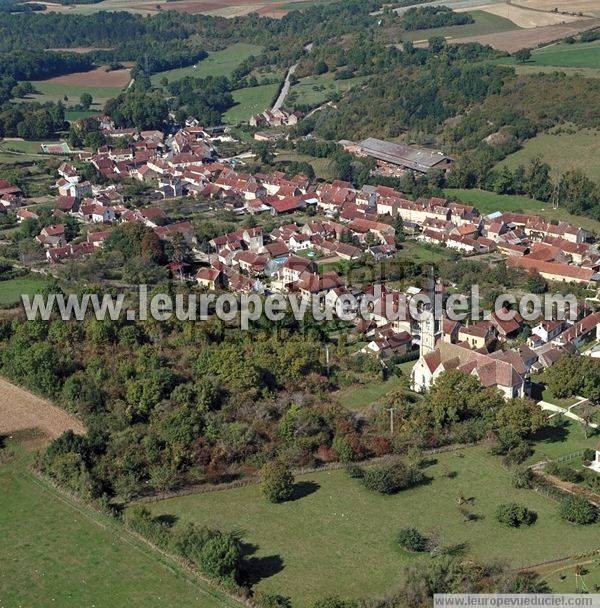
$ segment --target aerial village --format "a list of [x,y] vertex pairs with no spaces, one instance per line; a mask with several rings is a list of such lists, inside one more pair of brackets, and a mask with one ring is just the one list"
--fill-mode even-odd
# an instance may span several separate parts
[[[314,256],[319,255],[321,262],[357,261],[366,256],[377,262],[392,258],[402,245],[396,234],[397,220],[410,239],[447,248],[463,257],[497,253],[505,259],[506,266],[541,275],[547,281],[583,284],[595,295],[595,286],[600,285],[600,255],[590,232],[563,222],[551,223],[533,214],[495,212],[483,217],[475,207],[443,198],[422,198],[412,201],[391,187],[366,185],[359,191],[346,181],[316,182],[302,175],[246,173],[238,159],[220,160],[217,146],[227,134],[220,129],[205,129],[192,119],[173,135],[132,129],[117,129],[108,117],[99,117],[101,131],[113,145],[105,145],[93,153],[79,153],[73,161],[90,163],[104,179],[102,186],[83,179],[71,162],[63,162],[58,169],[53,225],[44,227],[35,239],[45,250],[47,273],[57,264],[91,255],[102,247],[116,225],[134,222],[153,230],[162,242],[181,237],[194,254],[195,265],[170,264],[173,277],[196,283],[203,290],[228,290],[234,293],[294,293],[309,300],[318,299],[334,311],[338,299],[346,293],[359,298],[378,289],[369,319],[356,319],[354,329],[367,343],[360,351],[377,357],[383,365],[391,356],[417,360],[410,379],[413,391],[426,391],[443,370],[458,369],[476,375],[484,386],[497,386],[507,398],[529,395],[529,375],[554,364],[563,354],[576,352],[586,340],[600,338],[600,314],[582,305],[577,321],[550,320],[535,325],[526,341],[512,344],[523,328],[520,315],[506,322],[493,313],[488,320],[465,324],[448,320],[418,323],[410,319],[389,321],[385,306],[408,307],[410,298],[422,290],[414,286],[403,293],[385,285],[355,285],[335,270],[319,271]],[[160,201],[203,196],[217,209],[225,209],[240,217],[267,214],[281,221],[270,233],[257,223],[210,239],[208,252],[200,250],[191,221],[172,221],[161,207]],[[442,153],[371,139],[358,143],[343,141],[339,145],[356,155],[375,158],[377,175],[399,175],[404,172],[426,173],[431,168],[451,171],[452,159]],[[0,182],[0,210],[15,210],[19,222],[37,218],[35,206],[30,206],[18,187]],[[138,208],[124,202],[122,180],[136,180],[153,188],[155,204]],[[67,216],[86,226],[85,236],[70,241],[64,224]]]

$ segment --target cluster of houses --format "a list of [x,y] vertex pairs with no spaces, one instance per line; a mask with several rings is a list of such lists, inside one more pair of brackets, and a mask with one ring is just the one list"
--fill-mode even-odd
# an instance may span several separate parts
[[467,326],[445,318],[438,322],[432,316],[422,322],[419,329],[419,358],[412,370],[411,383],[413,390],[421,392],[428,390],[437,377],[445,371],[455,369],[474,375],[484,387],[496,387],[508,398],[529,396],[531,391],[530,374],[541,372],[566,355],[575,353],[587,340],[600,340],[600,312],[593,312],[581,305],[576,319],[571,321],[561,320],[542,321],[532,328],[526,342],[519,342],[509,347],[508,341],[517,337],[523,328],[523,320],[518,314],[508,321],[503,316],[493,312],[490,319]]
[[[474,206],[436,197],[411,200],[390,187],[366,185],[359,189],[341,180],[313,183],[304,175],[289,176],[281,172],[252,174],[238,170],[235,164],[218,160],[216,142],[221,135],[191,122],[169,137],[160,132],[116,129],[109,119],[100,118],[101,128],[112,143],[77,159],[89,163],[103,176],[102,185],[85,180],[73,164],[66,162],[59,166],[53,224],[43,228],[36,238],[51,264],[88,255],[102,247],[114,225],[131,222],[143,224],[165,242],[180,235],[190,247],[201,266],[189,274],[180,266],[179,276],[195,280],[200,287],[211,290],[225,289],[237,293],[291,293],[309,300],[317,299],[334,311],[339,298],[350,293],[358,303],[365,295],[373,299],[368,315],[356,317],[355,330],[367,339],[363,351],[385,360],[393,356],[409,356],[418,345],[420,355],[412,374],[413,389],[425,391],[443,370],[455,368],[475,374],[485,386],[498,386],[507,397],[528,394],[529,374],[547,367],[599,330],[600,313],[583,314],[576,322],[544,322],[535,327],[528,339],[509,349],[509,342],[521,334],[524,322],[518,316],[508,322],[494,314],[490,319],[467,325],[446,320],[424,324],[415,323],[408,314],[390,320],[388,310],[406,308],[418,289],[390,290],[384,285],[355,285],[336,271],[319,272],[314,259],[324,262],[355,261],[369,255],[377,261],[395,255],[397,245],[396,231],[402,219],[402,230],[421,242],[439,244],[468,256],[493,251],[506,256],[508,266],[537,272],[546,279],[591,284],[600,279],[600,257],[588,231],[563,223],[549,223],[533,215],[500,212],[483,217]],[[215,236],[200,250],[191,221],[172,221],[161,207],[125,205],[123,180],[138,180],[153,189],[157,198],[201,197],[213,201],[214,207],[249,216],[267,213],[282,220],[268,231],[254,221],[233,232]],[[19,222],[37,217],[35,206],[25,208],[21,190],[0,180],[0,209],[16,209]],[[69,242],[68,216],[87,226],[83,242]],[[377,142],[362,142],[361,154],[367,150],[408,155],[408,151],[378,147]],[[446,165],[450,162],[424,153],[411,158],[414,162]]]

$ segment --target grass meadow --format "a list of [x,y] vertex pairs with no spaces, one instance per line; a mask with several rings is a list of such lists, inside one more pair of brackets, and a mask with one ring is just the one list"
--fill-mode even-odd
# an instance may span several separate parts
[[287,105],[293,100],[294,104],[303,105],[317,105],[325,102],[329,94],[336,92],[343,93],[367,80],[369,77],[361,76],[343,80],[334,80],[333,73],[327,73],[325,74],[312,76],[299,79],[298,83],[291,88],[290,95]]
[[27,294],[31,296],[41,291],[47,283],[43,277],[39,276],[29,276],[16,278],[4,281],[0,281],[0,306],[6,306],[15,305],[21,303],[21,294]]
[[600,155],[600,133],[595,129],[579,129],[566,127],[552,129],[526,141],[521,149],[501,161],[496,168],[507,166],[512,169],[520,165],[527,165],[530,160],[538,156],[551,166],[554,179],[561,176],[561,174],[570,169],[581,169],[591,180],[600,181],[600,164],[596,161]]
[[233,125],[248,121],[253,115],[270,107],[279,89],[279,84],[270,84],[254,87],[234,90],[232,94],[236,104],[224,113],[224,123]]
[[157,86],[165,76],[171,82],[181,79],[187,76],[191,76],[199,78],[205,78],[209,76],[229,76],[244,60],[253,55],[257,55],[262,51],[262,47],[255,45],[243,43],[237,43],[223,50],[212,52],[209,53],[207,58],[194,65],[190,66],[157,73],[151,77],[151,82]]
[[[0,452],[0,517],[2,566],[0,570],[0,605],[5,606],[56,606],[62,608],[137,606],[148,608],[178,608],[182,606],[204,608],[233,608],[238,605],[186,572],[176,564],[164,559],[112,520],[70,500],[31,473],[28,468],[32,456],[17,446],[16,456],[10,459]],[[13,449],[10,441],[4,450]]]
[[[234,489],[167,499],[149,505],[155,515],[170,515],[177,518],[177,525],[192,521],[225,529],[241,531],[250,546],[250,564],[259,590],[290,596],[295,606],[305,607],[317,598],[335,594],[352,598],[380,596],[402,583],[404,566],[430,558],[403,552],[393,540],[402,527],[413,526],[446,547],[462,545],[467,558],[486,562],[500,560],[516,568],[597,548],[599,523],[592,528],[571,526],[558,517],[556,503],[542,493],[512,488],[510,472],[482,446],[436,455],[426,472],[430,480],[428,484],[389,496],[371,493],[341,470],[318,472],[297,477],[296,499],[276,506],[265,501],[257,485]],[[522,529],[509,529],[497,522],[494,515],[497,506],[509,498],[537,511],[538,519],[534,526]],[[470,511],[477,515],[476,521],[465,522],[459,510],[458,497],[462,494],[468,498]]]
[[483,11],[476,10],[468,12],[474,19],[474,23],[470,24],[455,26],[449,26],[424,30],[410,31],[401,33],[401,41],[426,41],[430,38],[440,36],[448,39],[490,34],[500,32],[520,29],[516,24],[506,18]]

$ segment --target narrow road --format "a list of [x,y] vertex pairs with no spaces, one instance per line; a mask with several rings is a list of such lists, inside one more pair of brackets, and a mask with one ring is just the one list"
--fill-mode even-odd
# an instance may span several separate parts
[[[272,111],[277,111],[281,109],[289,92],[291,85],[291,78],[297,69],[299,64],[299,61],[288,69],[285,80],[284,84],[276,101],[272,108]],[[312,50],[313,46],[312,42],[304,46],[304,51],[308,53]]]
[[281,109],[289,92],[291,85],[291,77],[295,72],[298,66],[298,62],[290,67],[286,75],[285,81],[279,95],[272,108],[273,111],[277,111]]

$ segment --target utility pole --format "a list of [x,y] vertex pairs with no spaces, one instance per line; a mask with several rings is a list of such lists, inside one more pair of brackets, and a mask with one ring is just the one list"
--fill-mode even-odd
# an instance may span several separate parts
[[394,419],[393,415],[395,410],[391,405],[389,408],[387,408],[390,413],[390,436],[393,437],[394,433]]
[[329,348],[329,344],[325,344],[326,363],[327,377],[329,377],[330,371],[330,363]]

